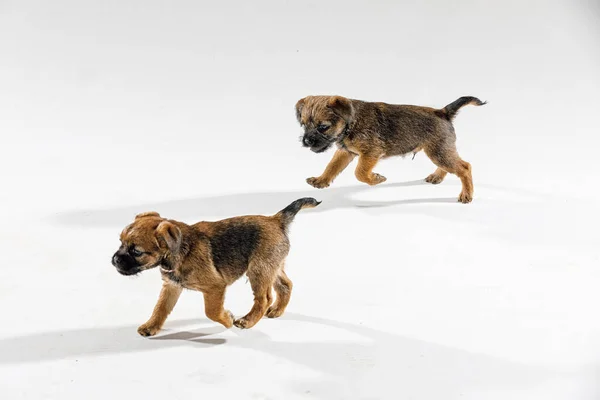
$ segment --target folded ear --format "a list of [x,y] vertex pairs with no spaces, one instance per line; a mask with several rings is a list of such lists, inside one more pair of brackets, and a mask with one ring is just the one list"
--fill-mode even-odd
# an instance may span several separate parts
[[172,254],[177,253],[181,245],[182,241],[182,234],[180,229],[176,225],[166,220],[160,223],[156,229],[156,234],[159,240],[160,241],[164,241]]
[[297,102],[295,107],[296,113],[296,117],[298,121],[300,124],[302,123],[301,118],[302,114],[302,110],[305,104],[305,98],[302,98]]
[[342,118],[348,123],[352,122],[354,118],[354,109],[350,100],[344,97],[340,96],[332,96],[328,101],[327,106],[337,115]]
[[145,213],[141,213],[137,215],[136,214],[135,220],[146,217],[160,217],[159,213],[155,212],[143,212]]

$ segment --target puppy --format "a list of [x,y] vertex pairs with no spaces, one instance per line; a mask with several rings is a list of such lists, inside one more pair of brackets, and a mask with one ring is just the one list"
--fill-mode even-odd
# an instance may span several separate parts
[[[265,315],[271,319],[281,316],[290,300],[292,285],[284,270],[284,262],[290,247],[287,232],[290,223],[301,209],[315,207],[321,203],[312,198],[303,198],[295,201],[273,216],[241,216],[213,222],[201,222],[191,225],[163,218],[157,212],[149,212],[137,215],[133,223],[127,226],[120,235],[121,246],[113,256],[112,263],[121,275],[132,275],[160,266],[163,284],[158,301],[149,320],[138,328],[138,333],[143,336],[154,336],[160,329],[176,304],[183,288],[203,292],[206,316],[228,328],[234,325],[240,328],[251,328]],[[254,305],[248,314],[237,320],[224,306],[226,288],[244,274],[248,276],[254,296]],[[277,296],[273,303],[272,287]]]
[[386,181],[385,177],[372,171],[380,159],[423,151],[438,168],[424,180],[435,185],[441,183],[448,172],[457,175],[462,181],[462,190],[457,200],[466,204],[473,200],[473,189],[471,165],[460,158],[456,149],[456,137],[452,122],[460,108],[469,104],[480,106],[487,104],[474,97],[462,97],[442,109],[438,109],[409,105],[395,105],[378,102],[368,102],[337,96],[307,96],[296,103],[296,115],[299,122],[304,129],[302,144],[316,153],[324,152],[335,143],[338,148],[332,159],[321,176],[308,178],[307,182],[316,188],[326,188],[350,163],[357,155],[359,159],[355,174],[359,181],[373,186]]

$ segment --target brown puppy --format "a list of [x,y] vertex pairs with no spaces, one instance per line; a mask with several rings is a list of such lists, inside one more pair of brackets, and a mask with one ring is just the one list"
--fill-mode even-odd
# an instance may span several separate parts
[[[138,328],[138,333],[143,336],[151,336],[157,333],[176,304],[183,289],[197,290],[204,294],[206,316],[228,328],[234,325],[240,328],[251,328],[265,315],[271,319],[282,315],[290,299],[292,283],[284,271],[284,262],[290,247],[287,230],[297,212],[304,208],[316,207],[320,203],[313,198],[302,198],[294,202],[273,216],[241,216],[213,222],[201,222],[191,225],[163,218],[158,213],[150,212],[137,215],[133,223],[127,226],[121,233],[121,246],[113,256],[112,263],[122,275],[134,275],[142,271],[160,266],[163,284],[159,299],[149,320]],[[246,273],[254,293],[254,305],[248,314],[236,320],[231,313],[223,307],[227,287]],[[272,287],[278,296],[273,304]]]
[[458,199],[462,203],[471,203],[473,196],[473,186],[470,164],[459,157],[455,144],[456,138],[452,121],[461,107],[470,104],[479,106],[486,103],[474,97],[462,97],[442,109],[438,109],[409,105],[395,105],[378,102],[368,102],[337,96],[307,96],[296,103],[296,116],[305,132],[302,138],[302,144],[317,153],[325,151],[334,143],[339,147],[332,159],[321,176],[308,178],[307,182],[316,188],[326,188],[348,166],[355,156],[360,156],[355,173],[358,180],[371,185],[376,185],[386,180],[385,176],[372,172],[379,159],[424,151],[438,168],[435,172],[427,177],[426,181],[435,184],[441,183],[448,172],[455,174],[462,180],[462,190]]

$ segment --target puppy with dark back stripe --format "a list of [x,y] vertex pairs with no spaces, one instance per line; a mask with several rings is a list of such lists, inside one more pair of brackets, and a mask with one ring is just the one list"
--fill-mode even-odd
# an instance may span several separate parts
[[[121,246],[113,256],[112,263],[121,275],[134,275],[151,268],[160,267],[163,284],[159,299],[149,320],[138,328],[138,333],[143,336],[154,336],[160,329],[176,304],[183,288],[203,292],[206,316],[228,328],[234,325],[240,328],[251,328],[265,315],[271,319],[282,315],[290,300],[292,283],[284,271],[284,263],[290,247],[287,231],[296,214],[302,209],[315,207],[321,203],[312,198],[302,198],[294,202],[273,216],[241,216],[213,222],[201,222],[191,225],[163,218],[156,211],[137,215],[134,221],[123,230],[120,237]],[[254,296],[254,305],[246,316],[236,319],[224,306],[226,288],[243,275],[247,274]],[[272,288],[276,294],[275,302],[272,296]]]
[[470,203],[473,198],[473,189],[471,165],[459,157],[456,147],[456,137],[452,121],[461,107],[471,104],[479,106],[487,104],[474,97],[462,97],[441,109],[409,105],[396,105],[379,102],[368,102],[337,96],[307,96],[296,103],[296,114],[299,122],[304,129],[302,144],[318,154],[336,144],[338,148],[332,159],[321,176],[308,178],[307,182],[316,188],[327,188],[357,155],[358,163],[355,174],[359,181],[372,185],[384,182],[387,178],[372,171],[380,159],[423,151],[437,167],[436,171],[427,177],[426,181],[433,184],[441,183],[448,172],[457,175],[462,183],[462,190],[458,198],[461,203]]

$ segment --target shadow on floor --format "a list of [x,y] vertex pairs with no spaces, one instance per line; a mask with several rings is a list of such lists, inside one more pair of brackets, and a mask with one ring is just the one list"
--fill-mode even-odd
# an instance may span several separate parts
[[[57,332],[46,332],[0,340],[0,365],[31,363],[72,358],[103,356],[184,346],[189,349],[185,354],[201,360],[203,348],[224,346],[238,348],[277,358],[316,371],[323,377],[316,381],[302,381],[291,375],[286,385],[295,393],[304,394],[309,392],[315,398],[330,400],[340,398],[438,398],[441,393],[445,399],[457,398],[466,391],[515,389],[537,385],[554,377],[556,373],[540,367],[526,365],[485,355],[393,334],[359,325],[292,313],[288,313],[278,321],[262,321],[269,323],[283,323],[293,321],[306,329],[333,328],[340,329],[360,336],[363,340],[351,341],[272,341],[259,327],[244,331],[232,328],[233,337],[219,337],[226,330],[220,326],[211,325],[192,331],[173,331],[176,326],[189,326],[194,320],[168,321],[164,333],[151,339],[138,337],[135,326],[108,328],[95,328]],[[254,356],[236,360],[235,371],[243,370],[250,375],[263,375],[265,371],[256,371],[253,365],[238,365],[255,361]]]
[[[272,215],[296,199],[304,197],[313,197],[323,202],[320,206],[310,212],[320,212],[335,209],[358,207],[367,208],[373,208],[407,204],[436,203],[446,203],[460,205],[455,198],[407,199],[403,200],[382,202],[374,201],[363,201],[352,199],[354,195],[369,190],[404,187],[428,184],[421,180],[413,181],[387,184],[373,188],[367,185],[359,185],[344,187],[331,187],[324,190],[269,192],[241,193],[211,196],[112,208],[113,209],[81,210],[63,213],[52,217],[52,221],[66,226],[104,227],[121,226],[130,222],[136,214],[146,211],[156,211],[165,216],[176,215],[181,219],[197,220],[204,215],[219,217],[257,214]],[[457,195],[460,190],[457,186]]]

